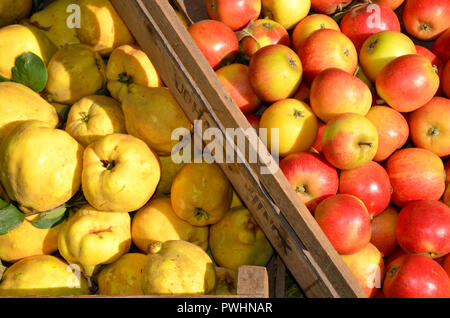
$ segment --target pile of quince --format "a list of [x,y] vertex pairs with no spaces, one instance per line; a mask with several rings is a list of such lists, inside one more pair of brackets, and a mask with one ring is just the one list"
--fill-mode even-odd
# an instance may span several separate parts
[[0,265],[0,296],[74,295],[96,293],[111,295],[168,294],[235,294],[237,270],[240,265],[265,265],[273,253],[272,247],[236,194],[218,165],[206,163],[175,163],[170,153],[177,142],[171,139],[172,130],[180,127],[192,132],[192,125],[160,78],[149,58],[139,47],[109,0],[57,0],[42,8],[32,8],[32,0],[1,0],[0,7],[0,258],[4,266]]

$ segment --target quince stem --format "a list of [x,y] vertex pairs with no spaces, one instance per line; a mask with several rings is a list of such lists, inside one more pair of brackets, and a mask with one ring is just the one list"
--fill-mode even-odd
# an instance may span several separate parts
[[196,219],[199,220],[203,218],[206,220],[210,219],[208,213],[204,210],[200,208],[195,208],[194,212],[193,212]]

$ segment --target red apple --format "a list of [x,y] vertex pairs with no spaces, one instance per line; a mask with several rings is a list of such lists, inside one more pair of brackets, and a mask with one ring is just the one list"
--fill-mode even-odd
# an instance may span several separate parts
[[250,84],[248,66],[235,63],[223,67],[217,70],[216,73],[218,77],[240,110],[245,114],[249,114],[254,112],[263,104],[253,90]]
[[310,89],[304,82],[302,82],[299,87],[297,91],[292,98],[308,103],[309,103]]
[[450,279],[444,269],[435,261],[426,256],[420,255],[405,255],[395,259],[387,268],[383,288],[386,298],[450,298]]
[[445,168],[446,180],[446,184],[450,183],[450,160],[445,163]]
[[409,127],[407,122],[403,115],[390,107],[386,106],[372,106],[365,118],[370,120],[377,130],[379,139],[378,149],[374,158],[375,161],[383,161],[389,157],[392,153],[403,146],[408,139],[409,133]]
[[340,31],[339,26],[334,19],[327,15],[323,14],[311,14],[300,21],[296,26],[292,34],[292,48],[297,52],[299,48],[314,31],[321,29],[332,29]]
[[398,212],[393,206],[389,206],[386,210],[379,214],[374,217],[371,222],[371,230],[372,234],[371,239],[371,243],[378,248],[383,257],[385,257],[392,253],[398,246],[395,231],[396,227],[396,223],[398,216]]
[[246,115],[247,120],[249,121],[250,125],[258,131],[259,127],[259,123],[261,118],[261,116],[253,114],[249,114],[251,115]]
[[306,40],[303,45],[299,48],[298,53],[302,62],[305,78],[308,83],[312,83],[313,79],[322,71],[332,67],[341,69],[353,75],[358,65],[358,55],[355,47],[349,38],[339,31],[331,29],[319,29],[321,30],[314,31]]
[[261,48],[273,44],[280,44],[290,46],[290,42],[289,35],[285,28],[281,24],[269,19],[260,19],[255,21],[250,22],[248,26],[243,30],[237,33],[238,39],[240,39],[241,49],[242,54],[249,59],[257,51]]
[[443,199],[443,201],[446,205],[450,207],[450,183],[448,184],[447,184]]
[[430,61],[426,57],[416,54],[409,54],[397,58],[392,61],[385,67],[381,71],[376,79],[376,89],[379,96],[388,103],[391,107],[400,112],[410,112],[415,110],[426,104],[436,93],[439,87],[439,78]]
[[233,31],[241,29],[247,25],[251,20],[255,20],[259,17],[261,10],[261,0],[248,0],[244,1],[240,0],[206,0],[206,7],[209,18],[220,21],[228,25]]
[[369,244],[371,235],[370,224],[370,218],[366,208],[361,200],[354,196],[345,194],[338,194],[325,199],[316,207],[315,214],[315,218],[324,233],[339,254],[352,254],[361,250]]
[[322,138],[323,132],[325,128],[326,124],[321,121],[319,121],[317,136],[315,141],[312,147],[315,150],[320,153],[322,152]]
[[450,27],[450,1],[440,0],[406,0],[402,13],[402,18],[406,31],[414,37],[420,40],[427,41],[433,40]]
[[449,28],[436,39],[431,48],[431,50],[444,64],[448,62],[450,59],[450,28]]
[[328,68],[317,75],[313,81],[310,90],[310,105],[314,112],[322,121],[327,122],[337,115],[345,113],[356,113],[365,116],[371,107],[372,101],[372,95],[367,85],[358,78],[347,72],[337,68]]
[[339,0],[311,0],[311,5],[314,11],[316,11],[325,14],[330,15],[336,12],[340,12],[341,11],[352,2],[351,0],[347,1]]
[[381,31],[389,30],[401,32],[401,27],[397,16],[393,10],[386,6],[375,4],[360,4],[352,7],[350,11],[345,14],[340,23],[340,29],[354,44],[358,52],[367,38],[368,38],[372,35]]
[[238,39],[230,27],[220,21],[212,20],[203,20],[191,25],[188,30],[197,45],[213,69],[216,69],[234,60],[237,55],[239,46]]
[[448,254],[444,259],[442,263],[442,266],[447,273],[450,278],[450,254]]
[[286,46],[278,44],[266,46],[257,51],[251,58],[249,66],[249,76],[250,82],[255,92],[261,100],[271,103],[293,96],[297,90],[301,82],[303,73],[302,64],[298,56],[293,50]]
[[393,188],[392,199],[395,204],[399,206],[404,206],[411,201],[424,200],[439,200],[443,194],[445,189],[445,176],[443,162],[437,155],[427,150],[419,148],[405,148],[395,152],[387,161],[386,168]]
[[417,54],[422,55],[428,58],[432,64],[434,68],[438,70],[438,74],[440,75],[444,66],[444,64],[441,59],[437,57],[434,53],[425,47],[420,45],[415,45],[417,53]]
[[354,169],[341,171],[339,181],[339,193],[350,194],[359,198],[365,205],[368,211],[369,216],[373,217],[384,211],[388,207],[391,196],[391,187],[389,177],[385,169],[379,164],[373,161],[369,161],[369,162]]
[[400,257],[404,255],[409,255],[399,247],[396,248],[396,249],[389,254],[385,261],[385,266],[387,267],[395,260]]
[[370,298],[374,297],[381,289],[385,271],[384,261],[380,252],[372,243],[368,243],[363,249],[353,254],[347,255],[341,255],[344,262],[356,278],[360,286],[368,297]]
[[450,61],[446,63],[446,64],[442,71],[441,80],[442,88],[443,92],[447,98],[450,98]]
[[386,6],[393,10],[395,10],[402,5],[405,0],[359,0],[359,2],[370,3],[382,5]]
[[283,172],[291,185],[310,211],[313,213],[317,205],[325,198],[336,194],[338,189],[339,183],[338,174],[335,168],[323,159],[320,155],[308,152],[299,152],[287,156],[280,161],[280,168]]
[[345,113],[335,117],[329,121],[324,129],[322,136],[322,151],[326,159],[336,168],[343,170],[353,169],[365,164],[373,159],[376,153],[378,145],[378,134],[376,128],[368,119],[361,115],[352,113]]
[[439,201],[415,201],[408,204],[400,211],[396,226],[396,236],[398,243],[402,249],[409,253],[422,254],[435,258],[445,255],[450,252],[450,208],[446,205]]
[[433,97],[430,101],[423,106],[408,115],[408,119],[412,140],[415,146],[429,150],[436,154],[440,157],[444,157],[450,154],[450,100],[443,97]]

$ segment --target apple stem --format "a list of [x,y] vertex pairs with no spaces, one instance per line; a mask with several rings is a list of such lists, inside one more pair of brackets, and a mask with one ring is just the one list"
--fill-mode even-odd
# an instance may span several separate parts
[[297,186],[295,190],[297,193],[304,193],[308,192],[306,190],[306,186]]

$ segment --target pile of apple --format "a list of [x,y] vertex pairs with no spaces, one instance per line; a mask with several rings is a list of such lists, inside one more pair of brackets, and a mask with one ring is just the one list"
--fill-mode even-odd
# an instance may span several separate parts
[[[189,26],[188,31],[236,104],[255,128],[267,128],[268,149],[281,155],[280,167],[291,184],[369,297],[450,297],[450,8],[448,0],[381,0],[375,1],[301,0],[206,0],[209,18]],[[271,140],[271,128],[279,128],[279,139]]]

